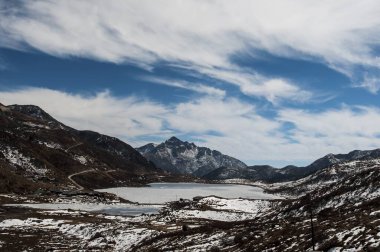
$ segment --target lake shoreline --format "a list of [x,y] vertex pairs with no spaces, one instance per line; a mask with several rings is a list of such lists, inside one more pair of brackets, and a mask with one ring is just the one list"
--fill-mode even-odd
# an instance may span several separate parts
[[234,198],[257,199],[282,199],[283,197],[268,193],[265,192],[263,188],[251,185],[228,184],[222,183],[176,183],[152,183],[145,187],[117,187],[97,190],[95,191],[104,193],[104,192],[113,194],[123,199],[133,202],[148,204],[162,204],[167,202],[176,201],[180,199],[193,199],[194,197],[201,196],[203,197],[212,195],[223,198]]

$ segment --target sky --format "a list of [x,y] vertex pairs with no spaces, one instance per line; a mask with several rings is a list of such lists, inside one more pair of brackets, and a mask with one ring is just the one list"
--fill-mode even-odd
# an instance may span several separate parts
[[159,143],[172,136],[220,151],[250,164],[266,164],[280,167],[290,164],[305,165],[329,153],[345,153],[357,149],[380,149],[380,2],[376,0],[302,0],[110,0],[20,1],[0,0],[0,102],[4,104],[36,104],[62,122],[74,128],[92,130],[119,138],[135,147],[151,142]]

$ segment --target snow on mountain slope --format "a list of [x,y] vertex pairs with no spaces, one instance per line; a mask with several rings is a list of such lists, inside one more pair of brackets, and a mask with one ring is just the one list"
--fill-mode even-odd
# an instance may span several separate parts
[[330,166],[304,178],[294,181],[282,183],[278,183],[267,185],[267,189],[273,193],[279,193],[291,196],[296,200],[287,206],[288,212],[285,216],[293,212],[293,215],[303,215],[311,204],[316,213],[325,211],[327,209],[333,209],[349,207],[357,207],[361,206],[366,207],[375,208],[379,206],[373,202],[379,202],[380,194],[380,158],[371,159],[350,161],[335,164]]

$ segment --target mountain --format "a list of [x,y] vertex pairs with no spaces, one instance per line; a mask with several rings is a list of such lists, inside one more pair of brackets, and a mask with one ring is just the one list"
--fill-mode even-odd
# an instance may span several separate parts
[[92,188],[115,186],[142,181],[148,177],[153,177],[163,172],[153,164],[145,159],[142,155],[129,145],[116,138],[89,131],[80,131],[69,127],[61,123],[37,106],[27,105],[17,105],[5,106],[0,103],[0,191],[17,191],[21,192],[42,187],[49,187],[62,188],[69,187],[81,189],[81,186]]
[[270,183],[296,180],[307,176],[332,165],[357,160],[369,160],[375,158],[380,158],[380,149],[376,149],[374,150],[367,150],[363,151],[359,150],[355,150],[347,154],[329,154],[317,160],[305,167],[287,166],[281,169],[266,165],[258,165],[239,168],[221,167],[204,175],[204,178],[212,180],[235,179],[248,179],[254,181],[260,181]]
[[203,147],[199,147],[192,143],[182,141],[176,137],[172,137],[159,145],[148,144],[138,148],[137,149],[143,156],[154,163],[158,167],[170,173],[185,174],[189,174],[201,177],[202,176],[220,167],[225,167],[233,169],[236,168],[246,168],[246,165],[242,162],[232,157],[223,154],[218,151]]

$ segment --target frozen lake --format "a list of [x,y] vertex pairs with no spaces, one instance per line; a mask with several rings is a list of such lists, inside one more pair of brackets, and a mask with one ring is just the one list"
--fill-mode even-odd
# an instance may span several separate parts
[[224,198],[236,198],[259,199],[279,199],[280,197],[275,195],[264,193],[262,188],[245,185],[223,184],[213,184],[191,183],[152,183],[147,187],[124,187],[101,189],[96,191],[113,193],[120,197],[128,200],[134,202],[150,204],[162,204],[167,202],[179,200],[180,198],[187,199],[191,199],[196,196],[208,196],[212,195]]

